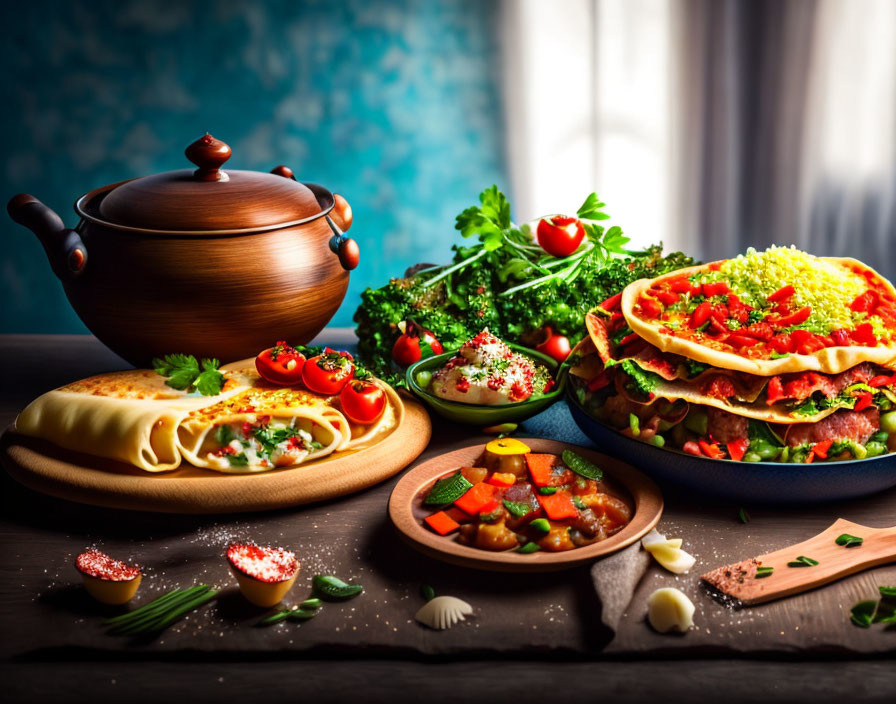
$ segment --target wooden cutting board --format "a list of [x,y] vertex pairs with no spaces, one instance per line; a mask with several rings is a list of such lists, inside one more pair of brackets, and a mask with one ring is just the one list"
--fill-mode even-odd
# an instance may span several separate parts
[[279,509],[338,497],[364,489],[393,476],[411,463],[429,444],[432,428],[428,413],[418,402],[403,396],[403,416],[397,427],[377,444],[358,450],[335,453],[321,460],[294,468],[249,475],[228,475],[184,464],[172,472],[153,474],[123,463],[66,451],[47,442],[18,434],[11,427],[0,438],[0,463],[12,478],[31,489],[70,501],[119,509],[192,514],[232,513]]

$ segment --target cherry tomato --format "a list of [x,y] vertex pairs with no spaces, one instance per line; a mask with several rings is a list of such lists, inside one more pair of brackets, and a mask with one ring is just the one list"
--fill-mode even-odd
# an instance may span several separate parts
[[549,254],[556,257],[567,257],[577,250],[585,236],[584,226],[576,218],[559,215],[540,220],[537,227],[537,237],[539,245]]
[[424,358],[443,353],[443,348],[432,332],[423,328],[413,321],[409,320],[405,322],[405,329],[403,333],[396,341],[392,350],[392,358],[401,368],[406,368]]
[[535,347],[536,350],[551,357],[561,364],[566,360],[570,353],[571,347],[568,339],[566,336],[555,334],[550,326],[545,326],[544,330],[545,338],[543,342]]
[[256,357],[255,364],[258,373],[265,379],[274,384],[285,386],[292,386],[298,384],[302,379],[303,368],[307,359],[299,352],[284,341],[278,341],[274,347],[265,350]]
[[324,353],[310,359],[305,363],[302,374],[302,379],[306,387],[314,392],[329,396],[338,394],[354,376],[354,368],[353,359],[348,352],[339,352],[326,348]]
[[386,404],[386,396],[383,390],[373,382],[357,379],[353,379],[344,386],[339,396],[341,408],[346,416],[353,422],[364,425],[372,423],[383,414]]

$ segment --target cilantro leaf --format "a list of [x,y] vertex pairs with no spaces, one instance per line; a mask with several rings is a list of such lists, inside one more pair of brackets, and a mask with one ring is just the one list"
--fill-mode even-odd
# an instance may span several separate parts
[[223,386],[224,380],[223,374],[218,371],[219,363],[218,359],[202,359],[202,367],[204,371],[200,371],[200,364],[194,356],[181,354],[170,354],[161,359],[153,359],[153,368],[159,375],[167,377],[165,384],[172,388],[190,392],[197,389],[200,394],[211,396],[219,394]]

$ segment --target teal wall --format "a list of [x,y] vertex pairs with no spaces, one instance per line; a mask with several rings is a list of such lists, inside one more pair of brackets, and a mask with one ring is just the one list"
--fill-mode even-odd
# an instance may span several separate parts
[[[5,72],[0,120],[5,163],[0,178],[2,200],[22,191],[36,195],[74,225],[73,200],[95,187],[148,173],[186,167],[183,148],[207,130],[233,147],[232,167],[266,170],[284,162],[302,179],[320,183],[345,195],[355,210],[352,234],[362,247],[361,266],[353,272],[348,296],[332,324],[349,325],[362,288],[383,283],[417,261],[445,261],[455,237],[453,218],[492,182],[506,187],[494,32],[496,4],[471,0],[344,0],[248,2],[123,1],[75,2],[5,4],[0,55]],[[36,238],[3,216],[0,231],[3,244],[0,268],[0,332],[82,332],[86,330],[69,306]]]

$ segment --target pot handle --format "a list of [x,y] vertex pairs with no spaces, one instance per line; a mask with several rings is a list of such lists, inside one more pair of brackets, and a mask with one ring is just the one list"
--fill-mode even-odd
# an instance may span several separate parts
[[[341,265],[346,271],[350,271],[356,268],[359,264],[360,252],[357,242],[352,238],[346,237],[342,230],[333,217],[327,215],[326,220],[333,234],[329,241],[329,249],[337,255]],[[351,212],[349,207],[349,225],[351,222]],[[334,194],[335,198],[341,198],[341,196]]]
[[30,194],[18,194],[7,203],[7,210],[12,220],[30,230],[36,235],[43,246],[51,266],[57,277],[64,281],[82,275],[87,263],[87,250],[78,232],[66,227],[58,214]]

